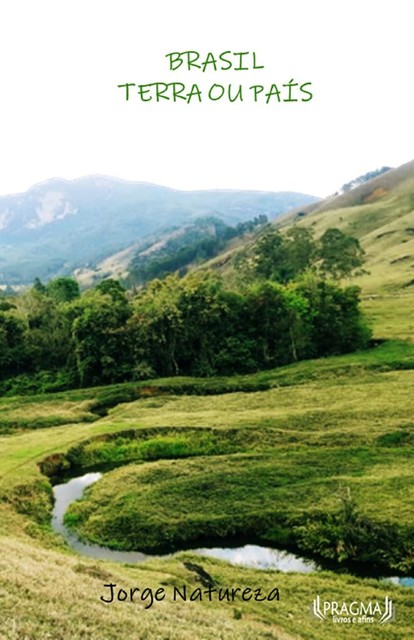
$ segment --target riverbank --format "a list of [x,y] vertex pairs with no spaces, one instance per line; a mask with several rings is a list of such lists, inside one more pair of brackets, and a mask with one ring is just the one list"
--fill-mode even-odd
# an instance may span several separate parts
[[[32,398],[0,399],[8,432],[1,436],[0,523],[4,623],[1,631],[7,640],[28,636],[38,639],[57,630],[63,639],[100,638],[105,628],[105,640],[136,637],[158,640],[169,633],[174,640],[200,639],[199,630],[206,623],[201,639],[223,638],[332,640],[332,624],[321,624],[308,613],[317,595],[337,601],[372,601],[391,597],[396,606],[396,622],[388,625],[362,625],[352,629],[352,639],[409,638],[414,624],[411,590],[375,580],[323,571],[312,574],[285,573],[232,566],[211,558],[202,559],[190,552],[180,553],[173,559],[151,559],[139,564],[125,564],[83,557],[70,550],[60,536],[50,530],[52,487],[37,465],[47,458],[61,459],[73,448],[81,449],[92,463],[101,462],[112,448],[122,465],[110,473],[123,475],[131,463],[150,481],[149,468],[165,477],[164,498],[147,482],[148,495],[158,512],[167,499],[174,505],[189,482],[200,481],[195,513],[205,505],[203,520],[209,516],[210,500],[223,501],[223,512],[239,518],[247,499],[258,510],[250,512],[252,521],[268,497],[273,496],[271,508],[283,513],[302,504],[305,515],[311,512],[313,498],[317,507],[339,509],[337,493],[348,485],[361,513],[372,519],[412,527],[412,449],[410,417],[414,409],[411,346],[400,343],[373,352],[300,364],[266,374],[267,384],[278,385],[267,390],[244,392],[188,395],[180,382],[180,395],[164,390],[109,409],[107,417],[89,419],[89,410],[103,390],[85,390]],[[182,563],[200,564],[220,585],[233,584],[270,590],[275,584],[280,588],[281,602],[268,607],[259,602],[222,603],[166,602],[147,610],[120,602],[106,605],[98,600],[104,584],[112,582],[127,588],[142,585],[156,589],[168,585],[188,584],[188,590],[199,587],[197,576]],[[238,501],[220,492],[224,479],[229,477],[243,499]],[[121,432],[139,430],[143,435],[126,444]],[[336,625],[335,638],[348,638],[350,630]],[[124,488],[137,489],[125,479]],[[208,495],[208,485],[217,490]],[[174,468],[177,482],[173,491]]]
[[[71,479],[62,484],[54,485],[53,492],[55,501],[52,516],[52,525],[55,531],[62,535],[68,543],[77,553],[90,557],[119,562],[143,562],[152,559],[156,556],[137,551],[117,551],[100,545],[84,543],[71,531],[64,525],[64,517],[70,505],[83,497],[85,490],[103,477],[101,473],[95,472]],[[284,572],[312,573],[323,570],[323,566],[308,558],[300,557],[288,551],[251,544],[246,544],[241,547],[209,547],[191,550],[192,553],[206,557],[221,559],[234,565],[257,569],[271,569]],[[402,586],[414,586],[414,578],[393,576],[388,578],[381,577],[373,572],[363,577],[377,578]],[[171,558],[173,554],[167,554],[163,558]],[[337,570],[344,571],[344,567],[337,566]],[[330,569],[335,571],[333,564]]]

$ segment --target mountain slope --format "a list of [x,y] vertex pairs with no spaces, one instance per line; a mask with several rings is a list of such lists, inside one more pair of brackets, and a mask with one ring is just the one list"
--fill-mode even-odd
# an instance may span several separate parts
[[296,208],[281,217],[280,222],[290,222],[297,217],[299,218],[310,213],[319,213],[366,204],[378,201],[392,192],[398,192],[401,187],[403,193],[410,189],[408,183],[414,179],[414,160],[411,161],[378,176],[347,192],[339,194],[335,194],[324,199],[316,201],[304,207]]
[[[307,227],[311,227],[317,239],[329,228],[339,228],[345,233],[357,238],[366,253],[364,268],[367,273],[351,279],[361,287],[364,294],[391,293],[402,291],[409,294],[414,288],[414,160],[377,177],[346,193],[328,198],[301,208],[297,208],[278,218],[274,223],[283,233],[294,225]],[[254,237],[250,237],[243,241],[239,241],[238,245],[216,257],[205,265],[222,272],[226,279],[230,282],[238,275],[233,261],[238,252],[249,251],[256,241]]]
[[352,280],[360,285],[365,293],[389,292],[414,286],[414,161],[377,177],[350,192],[317,204],[312,211],[303,216],[289,216],[282,222],[312,227],[317,237],[329,227],[335,227],[350,235],[358,238],[366,253],[365,270],[369,272]]
[[230,223],[248,220],[258,214],[266,214],[271,220],[295,206],[302,206],[317,199],[312,196],[287,192],[280,193],[230,190],[185,192],[146,183],[132,182],[101,176],[92,176],[70,181],[57,178],[35,186],[24,193],[0,197],[0,284],[29,283],[37,276],[45,279],[60,274],[67,274],[80,267],[90,266],[110,255],[138,242],[145,236],[168,226],[186,223],[204,215],[215,215]]

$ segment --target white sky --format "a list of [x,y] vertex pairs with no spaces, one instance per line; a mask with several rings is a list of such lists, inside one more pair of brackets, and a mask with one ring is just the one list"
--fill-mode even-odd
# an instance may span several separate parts
[[[204,3],[193,0],[3,0],[0,5],[0,194],[17,192],[54,176],[73,178],[90,174],[105,174],[131,180],[141,180],[183,189],[230,188],[300,191],[322,196],[330,194],[351,178],[386,164],[395,167],[414,158],[413,132],[414,82],[412,78],[412,3],[406,0],[280,0],[210,0]],[[135,93],[127,103],[118,83],[182,82],[187,86],[197,83],[204,94],[213,83],[249,86],[287,83],[293,78],[298,83],[311,81],[314,98],[306,103],[253,102],[246,91],[243,103],[204,100],[201,104],[141,102]],[[258,64],[265,64],[265,69],[240,72],[169,70],[165,55],[171,51],[198,50],[204,58],[208,52],[256,51]]]

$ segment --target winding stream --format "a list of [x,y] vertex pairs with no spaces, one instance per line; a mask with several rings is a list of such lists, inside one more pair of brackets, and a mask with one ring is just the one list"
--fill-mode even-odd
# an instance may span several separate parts
[[[99,545],[83,543],[77,536],[66,528],[63,521],[64,515],[70,504],[82,497],[84,490],[102,477],[100,472],[85,474],[53,487],[55,503],[52,515],[52,526],[54,530],[63,536],[71,547],[79,554],[95,558],[128,563],[142,562],[155,556],[137,551],[116,551]],[[259,569],[276,569],[283,572],[291,572],[310,573],[322,569],[317,563],[311,560],[305,559],[288,552],[256,545],[246,545],[238,548],[205,548],[191,549],[192,553],[225,560],[232,564]],[[406,577],[390,577],[388,581],[404,586],[414,586],[414,578]],[[160,557],[170,557],[174,554],[168,554]]]

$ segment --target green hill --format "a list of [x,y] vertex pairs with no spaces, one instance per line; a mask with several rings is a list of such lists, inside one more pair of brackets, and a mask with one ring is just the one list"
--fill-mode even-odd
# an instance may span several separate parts
[[[310,227],[318,239],[328,228],[338,228],[347,234],[357,238],[365,252],[364,274],[346,279],[343,284],[353,283],[361,287],[362,305],[368,319],[375,326],[375,337],[383,339],[400,337],[411,341],[414,335],[414,319],[412,315],[414,299],[414,160],[395,169],[390,170],[346,193],[329,197],[319,202],[289,212],[273,223],[283,233],[287,233],[293,226]],[[236,258],[238,254],[251,251],[260,236],[260,231],[254,235],[237,241],[234,245],[208,262],[203,266],[218,270],[229,283],[235,282],[239,277]]]
[[352,280],[362,287],[364,294],[392,293],[414,286],[414,160],[377,177],[347,193],[327,199],[303,209],[294,211],[281,218],[278,223],[284,228],[293,224],[312,227],[316,235],[320,236],[329,227],[339,228],[344,232],[357,238],[366,253],[366,259],[364,267],[369,273]]

